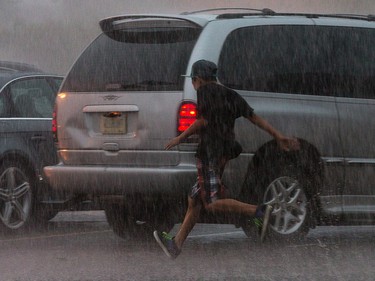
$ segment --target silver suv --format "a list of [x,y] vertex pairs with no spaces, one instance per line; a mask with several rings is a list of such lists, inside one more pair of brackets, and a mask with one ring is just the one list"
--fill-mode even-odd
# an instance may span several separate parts
[[[45,172],[53,188],[78,194],[90,194],[101,199],[109,222],[115,232],[122,237],[135,236],[146,226],[170,228],[180,220],[185,211],[186,196],[196,178],[194,151],[198,142],[195,136],[171,151],[164,151],[165,144],[188,127],[196,117],[196,94],[189,80],[180,75],[189,73],[193,63],[201,58],[217,63],[219,82],[239,92],[258,113],[285,134],[299,137],[302,149],[297,152],[281,152],[270,137],[241,118],[236,122],[236,137],[243,147],[243,153],[228,166],[223,178],[231,192],[231,196],[247,202],[267,202],[274,207],[271,223],[271,233],[281,238],[306,234],[310,227],[326,223],[373,223],[375,219],[375,117],[375,24],[373,16],[354,16],[314,14],[281,14],[265,9],[260,11],[228,12],[222,14],[202,13],[187,13],[180,15],[125,15],[105,19],[100,22],[102,34],[88,46],[72,67],[64,81],[57,98],[53,124],[60,160],[59,165],[46,167]],[[247,235],[252,235],[252,228],[244,223],[242,218],[205,214],[201,222],[232,223],[243,228]]]

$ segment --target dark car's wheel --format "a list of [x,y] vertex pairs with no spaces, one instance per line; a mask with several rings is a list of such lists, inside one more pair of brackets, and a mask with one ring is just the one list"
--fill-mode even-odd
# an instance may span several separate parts
[[0,165],[0,222],[4,230],[16,230],[21,228],[28,224],[30,221],[32,210],[33,201],[32,186],[33,181],[28,169],[23,166],[20,166],[16,161],[6,160]]
[[118,204],[111,204],[105,206],[105,211],[106,217],[108,222],[115,234],[124,239],[146,239],[152,237],[153,230],[169,231],[174,227],[174,222],[165,217],[163,213],[159,214],[151,213],[146,213],[147,212],[146,208],[145,210],[146,215],[137,214],[127,206],[125,206]]

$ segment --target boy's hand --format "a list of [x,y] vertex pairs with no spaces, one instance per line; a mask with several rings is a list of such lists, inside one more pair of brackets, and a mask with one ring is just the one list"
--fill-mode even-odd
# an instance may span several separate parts
[[168,150],[177,145],[180,143],[180,138],[178,137],[176,137],[172,139],[166,144],[165,149]]
[[280,148],[285,151],[295,151],[300,149],[300,143],[297,138],[281,137],[278,140],[277,138],[277,142]]

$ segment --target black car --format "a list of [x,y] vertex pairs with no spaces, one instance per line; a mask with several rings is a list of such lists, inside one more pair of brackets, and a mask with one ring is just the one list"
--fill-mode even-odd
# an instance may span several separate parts
[[22,229],[34,222],[46,221],[53,217],[57,212],[52,203],[62,202],[59,197],[51,192],[49,186],[44,180],[43,166],[57,163],[57,158],[51,130],[52,113],[56,94],[63,78],[59,76],[46,74],[34,67],[18,63],[0,62],[0,231]]

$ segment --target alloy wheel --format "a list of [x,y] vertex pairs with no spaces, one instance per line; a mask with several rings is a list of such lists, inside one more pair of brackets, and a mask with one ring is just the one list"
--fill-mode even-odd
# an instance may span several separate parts
[[283,235],[292,234],[298,231],[305,221],[307,213],[307,201],[305,193],[298,180],[287,176],[283,176],[276,179],[268,186],[264,195],[264,203],[272,206],[273,208],[272,214],[270,220],[270,228],[276,232]]
[[25,174],[24,175],[23,171],[16,167],[7,167],[0,177],[0,218],[2,222],[7,228],[12,229],[17,229],[23,226],[26,222],[30,216],[32,201],[32,197],[30,185]]

